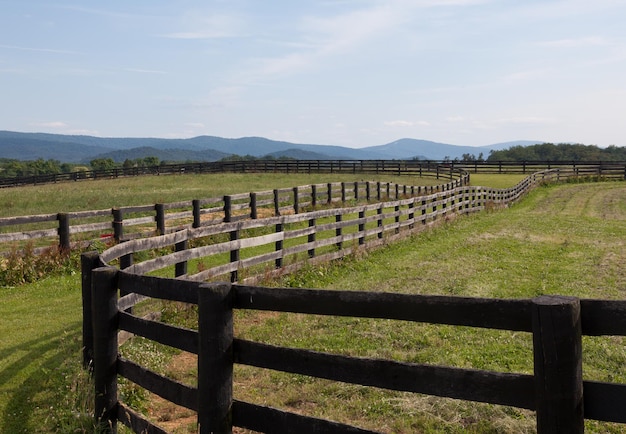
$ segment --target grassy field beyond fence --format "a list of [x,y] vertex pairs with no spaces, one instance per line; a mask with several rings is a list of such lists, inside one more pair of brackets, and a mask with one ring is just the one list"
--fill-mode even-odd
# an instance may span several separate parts
[[[288,286],[519,298],[547,293],[623,300],[626,282],[626,184],[620,182],[540,187],[520,203],[508,209],[458,219],[435,230],[337,264],[306,269],[273,284]],[[80,275],[67,274],[12,288],[1,288],[0,321],[0,432],[14,433],[47,432],[90,432],[88,384],[80,367]],[[529,337],[522,334],[469,330],[440,326],[397,327],[395,322],[295,317],[288,314],[244,314],[237,321],[239,335],[285,345],[307,347],[370,356],[385,348],[383,356],[422,362],[526,373],[532,366]],[[305,377],[244,369],[237,372],[236,396],[389,432],[534,432],[534,415],[513,409],[420,396],[393,393],[311,380]],[[584,379],[626,382],[626,354],[623,338],[585,338]],[[137,341],[135,350],[161,369],[186,379],[193,377],[193,364],[185,354],[161,355]],[[163,403],[137,394],[140,404],[157,408],[156,420],[185,433],[192,422]],[[587,432],[622,432],[624,426],[587,422]],[[233,185],[219,185],[223,194],[279,186],[241,184],[239,188]],[[284,186],[337,180],[303,178],[294,180],[293,175],[278,175],[286,178]],[[159,201],[144,197],[134,197],[131,188],[119,197],[144,203]],[[472,177],[472,184],[506,187],[518,181],[498,181],[509,185],[498,185]],[[77,192],[82,198],[99,195],[97,189],[89,193]],[[168,186],[182,196],[185,186]],[[112,199],[116,196],[103,191],[100,196]],[[14,201],[14,209],[26,207]],[[401,176],[397,182],[411,183]],[[191,181],[194,177],[175,177]]]

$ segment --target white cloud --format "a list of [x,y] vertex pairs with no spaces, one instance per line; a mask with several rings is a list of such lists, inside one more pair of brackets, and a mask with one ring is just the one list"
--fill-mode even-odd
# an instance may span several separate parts
[[165,71],[158,70],[154,70],[135,68],[125,68],[125,71],[130,72],[138,73],[151,74],[159,74],[163,75],[168,73]]
[[82,54],[75,51],[59,49],[44,48],[36,47],[17,46],[0,44],[0,48],[8,49],[13,50],[27,51],[42,52],[54,54]]
[[605,46],[610,45],[608,41],[604,38],[599,36],[593,36],[589,37],[573,38],[546,41],[538,42],[537,45],[545,47],[562,48],[579,48],[584,47]]
[[205,128],[205,125],[203,123],[197,122],[189,122],[184,124],[185,126],[193,128],[197,128],[201,129]]
[[397,120],[394,120],[392,121],[385,121],[384,124],[385,126],[396,127],[402,127],[423,126],[430,126],[430,123],[426,121],[421,120],[417,121]]
[[52,131],[57,134],[80,135],[92,135],[96,136],[100,133],[96,130],[85,129],[77,128],[73,128],[65,122],[61,121],[48,121],[44,122],[34,122],[30,123],[30,126],[43,129],[43,130]]
[[174,39],[211,39],[239,37],[245,35],[245,21],[241,16],[234,14],[215,13],[211,12],[188,11],[181,19],[182,23],[181,25],[185,30],[163,34],[162,37]]
[[59,129],[60,128],[67,128],[68,126],[69,125],[64,122],[58,121],[51,121],[47,122],[31,123],[32,126],[47,128]]

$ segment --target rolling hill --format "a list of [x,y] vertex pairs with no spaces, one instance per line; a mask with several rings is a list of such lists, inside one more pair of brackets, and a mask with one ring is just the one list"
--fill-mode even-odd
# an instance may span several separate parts
[[155,156],[161,160],[174,161],[215,161],[229,155],[251,155],[255,157],[271,156],[275,158],[286,157],[302,159],[341,159],[345,160],[376,159],[410,159],[415,158],[436,160],[462,158],[463,154],[472,154],[477,156],[482,152],[485,159],[492,149],[504,149],[516,145],[528,145],[543,142],[539,141],[523,141],[509,142],[480,147],[460,146],[417,139],[405,138],[387,144],[356,149],[339,146],[307,144],[298,144],[259,137],[227,138],[211,136],[202,136],[186,139],[140,138],[107,138],[88,136],[0,131],[0,157],[20,160],[55,159],[63,162],[84,163],[96,158],[112,158],[117,161]]

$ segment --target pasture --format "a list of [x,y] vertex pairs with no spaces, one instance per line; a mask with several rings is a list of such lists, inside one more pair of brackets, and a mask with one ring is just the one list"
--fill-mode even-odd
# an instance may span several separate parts
[[[309,268],[284,278],[275,285],[464,295],[490,297],[529,297],[540,294],[560,294],[599,298],[623,298],[626,233],[626,186],[622,183],[563,185],[538,189],[510,209],[461,218],[441,227],[355,258],[344,259],[341,263]],[[4,334],[0,350],[0,432],[13,432],[54,431],[61,432],[89,424],[85,394],[86,381],[80,367],[80,278],[72,274],[48,278],[31,285],[2,289],[3,301],[0,311],[0,328]],[[512,336],[434,326],[409,329],[391,328],[383,322],[321,318],[306,319],[288,314],[253,314],[240,319],[238,334],[269,342],[363,355],[384,347],[397,359],[525,372],[529,369],[528,336]],[[284,387],[295,378],[242,370],[237,377],[241,398],[271,402],[276,405],[389,432],[533,432],[534,418],[521,411],[426,397],[418,397],[379,391],[366,392],[354,386],[334,386],[296,376],[295,386]],[[585,362],[585,373],[592,378],[624,382],[624,374],[620,370],[626,360],[622,338],[585,339],[591,356]],[[138,342],[128,348],[155,359],[148,362],[183,377],[193,376],[185,354],[167,354],[161,357]],[[162,419],[166,414],[183,433],[188,428],[173,408],[157,407]],[[240,190],[226,181],[221,194],[282,186],[245,184]],[[618,432],[620,427],[588,422],[588,432]],[[284,186],[316,182],[308,174],[300,181],[289,178]],[[140,204],[159,201],[136,197],[139,193],[126,193]],[[153,405],[149,397],[136,396],[145,407]],[[106,187],[90,194],[107,198]],[[480,182],[473,175],[472,184],[500,186],[486,182]],[[88,210],[111,205],[88,205]],[[397,182],[412,183],[402,176]],[[357,337],[345,333],[357,330]]]

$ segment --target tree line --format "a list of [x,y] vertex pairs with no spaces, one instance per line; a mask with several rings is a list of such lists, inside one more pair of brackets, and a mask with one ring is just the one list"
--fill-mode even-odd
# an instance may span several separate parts
[[[88,164],[70,163],[63,163],[54,159],[20,160],[0,158],[0,178],[9,178],[59,174],[93,170],[110,170],[120,168],[146,168],[169,164],[182,163],[179,161],[161,161],[158,157],[148,156],[148,157],[133,159],[127,159],[123,162],[119,163],[111,158],[96,158],[91,160]],[[242,156],[236,155],[231,155],[219,161],[233,161],[265,159],[292,159],[288,157],[256,157],[249,155]],[[183,163],[192,163],[197,161],[186,161]]]
[[[626,161],[626,147],[620,147],[613,145],[606,148],[601,148],[595,145],[543,143],[529,146],[514,146],[505,150],[492,150],[486,160],[481,152],[478,156],[469,153],[463,154],[462,159],[457,158],[453,160],[466,162],[523,161]],[[89,164],[63,163],[54,159],[40,159],[28,161],[9,159],[0,159],[0,178],[22,177],[29,176],[57,174],[91,170],[110,170],[118,168],[145,168],[168,164],[181,163],[177,161],[162,161],[157,157],[149,156],[144,158],[128,159],[121,163],[117,162],[111,158],[98,158],[91,160]],[[275,157],[271,156],[257,157],[249,155],[230,155],[219,161],[227,161],[283,159],[294,159],[289,157]],[[445,157],[443,161],[452,161],[449,157]],[[195,161],[185,161],[185,163],[192,163]]]
[[626,161],[626,147],[620,147],[613,145],[603,148],[594,145],[572,144],[563,144],[544,143],[528,146],[515,146],[505,150],[492,150],[486,161],[553,161],[557,162],[578,161]]

